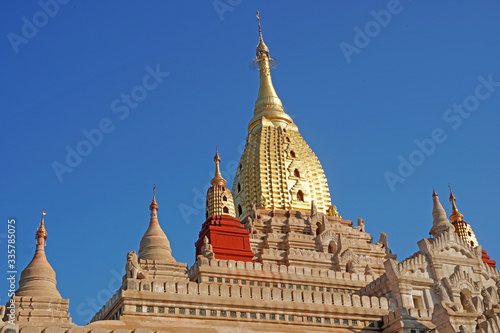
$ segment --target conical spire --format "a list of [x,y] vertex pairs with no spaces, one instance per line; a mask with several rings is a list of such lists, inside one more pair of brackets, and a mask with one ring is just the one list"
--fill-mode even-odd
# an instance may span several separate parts
[[54,298],[62,298],[56,287],[56,276],[55,272],[47,260],[44,249],[46,245],[47,233],[44,222],[45,211],[42,209],[42,216],[40,224],[35,234],[36,244],[36,250],[33,259],[23,271],[19,283],[19,288],[14,295],[19,296],[28,296],[32,297],[39,296]]
[[219,215],[235,216],[235,212],[233,200],[233,197],[230,190],[225,186],[226,180],[222,177],[219,166],[221,159],[218,153],[217,145],[216,148],[216,153],[214,159],[215,167],[215,175],[211,182],[212,186],[207,190],[206,203],[206,218]]
[[256,16],[258,21],[259,39],[259,43],[257,47],[256,52],[257,59],[259,59],[262,52],[267,53],[267,56],[269,56],[269,50],[266,44],[264,43],[262,35],[259,13],[259,11],[257,11],[257,15]]
[[453,222],[462,221],[463,217],[463,215],[459,212],[457,207],[456,204],[456,199],[452,192],[451,185],[449,185],[450,192],[450,196],[449,199],[452,205],[452,213],[449,218]]
[[275,63],[275,59],[271,58],[269,54],[269,50],[263,39],[260,22],[259,12],[257,10],[257,15],[259,31],[259,42],[256,49],[256,57],[255,61],[259,63],[260,85],[257,100],[255,104],[254,117],[249,124],[249,132],[255,126],[262,117],[266,117],[274,123],[288,124],[292,122],[292,120],[284,111],[283,105],[274,88],[271,77],[271,63]]
[[432,212],[433,220],[433,225],[430,231],[430,234],[436,237],[442,232],[445,231],[451,227],[451,225],[448,221],[446,214],[446,212],[440,203],[439,198],[437,194],[433,188],[433,208]]
[[324,171],[318,158],[307,144],[289,115],[285,114],[281,101],[277,95],[272,83],[270,71],[276,63],[270,55],[262,37],[262,28],[259,33],[259,43],[256,51],[257,57],[251,61],[251,67],[258,68],[260,75],[260,86],[253,117],[248,124],[248,134],[244,150],[234,178],[232,192],[235,206],[236,216],[242,219],[250,215],[253,203],[259,209],[270,209],[310,211],[313,199],[319,213],[326,214],[331,204],[330,192]]
[[449,199],[452,205],[452,213],[449,218],[451,220],[456,232],[459,236],[461,238],[472,247],[477,247],[478,243],[474,233],[471,227],[468,223],[463,220],[463,214],[460,213],[456,205],[456,199],[451,189],[451,185],[449,185],[450,191],[450,195]]
[[139,251],[139,258],[142,259],[162,261],[176,261],[172,256],[169,240],[159,225],[157,213],[159,208],[155,197],[155,191],[156,187],[154,185],[153,192],[153,198],[150,207],[151,215],[149,226],[141,240]]
[[226,181],[222,176],[220,171],[220,167],[219,165],[221,160],[219,155],[218,152],[217,145],[216,148],[216,153],[214,157],[214,162],[216,167],[215,171],[215,175],[211,182],[212,185],[225,185]]

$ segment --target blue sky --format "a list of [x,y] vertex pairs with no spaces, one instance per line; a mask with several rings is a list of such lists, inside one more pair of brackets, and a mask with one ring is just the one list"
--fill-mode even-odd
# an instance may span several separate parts
[[[224,0],[191,2],[137,1],[61,1],[44,0],[2,4],[0,12],[1,50],[5,64],[0,81],[2,93],[0,131],[3,161],[0,167],[1,207],[4,229],[0,231],[2,263],[6,263],[6,220],[16,218],[17,262],[19,272],[30,262],[35,248],[34,234],[40,220],[42,207],[46,209],[47,257],[56,271],[59,292],[70,301],[70,313],[76,323],[84,325],[119,285],[117,276],[123,275],[127,252],[136,249],[148,225],[153,183],[157,185],[160,222],[170,241],[176,260],[193,264],[198,233],[204,220],[203,201],[212,174],[215,145],[219,146],[223,174],[231,185],[235,166],[239,160],[258,89],[258,74],[248,68],[258,40],[255,11],[260,9],[264,39],[280,65],[273,73],[274,85],[287,110],[324,167],[334,203],[345,219],[364,218],[367,230],[377,242],[380,230],[388,233],[389,245],[400,261],[418,250],[416,242],[427,236],[432,224],[432,187],[436,188],[445,209],[450,213],[448,182],[453,186],[459,208],[492,258],[500,260],[498,241],[499,164],[500,46],[500,3],[408,1],[351,1],[321,2]],[[3,277],[0,281],[0,299],[5,303],[8,287]],[[67,158],[68,151],[80,151],[84,156]]]

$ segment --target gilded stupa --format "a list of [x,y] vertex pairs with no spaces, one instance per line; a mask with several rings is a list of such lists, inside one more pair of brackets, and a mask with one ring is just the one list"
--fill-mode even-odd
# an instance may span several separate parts
[[235,212],[232,194],[228,187],[225,186],[226,180],[222,176],[220,170],[220,162],[221,160],[216,147],[216,153],[214,158],[214,162],[216,167],[215,174],[214,178],[211,181],[211,187],[207,190],[206,209],[206,218],[217,215],[225,215],[235,217]]
[[331,202],[329,189],[324,171],[318,159],[299,132],[298,128],[291,118],[285,111],[272,83],[271,72],[273,60],[270,56],[269,49],[263,39],[259,19],[259,41],[254,62],[258,64],[258,68],[260,79],[260,85],[254,111],[254,116],[249,123],[246,143],[233,184],[232,189],[237,217],[243,218],[249,215],[253,204],[258,208],[287,210],[291,209],[308,211],[314,201],[320,213],[327,213],[331,207]]

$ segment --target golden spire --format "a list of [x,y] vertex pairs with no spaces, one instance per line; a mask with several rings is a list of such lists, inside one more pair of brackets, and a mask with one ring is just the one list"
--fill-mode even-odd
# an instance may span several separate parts
[[220,161],[221,161],[216,145],[216,153],[214,158],[214,162],[216,167],[215,171],[215,175],[211,182],[212,186],[207,190],[206,201],[206,219],[212,216],[225,215],[235,217],[235,211],[234,206],[233,197],[230,190],[225,186],[226,180],[222,176],[220,170]]
[[455,227],[455,231],[459,236],[461,238],[472,247],[477,247],[478,243],[474,233],[471,227],[467,222],[463,221],[463,216],[458,210],[456,206],[456,199],[451,190],[451,185],[449,185],[450,191],[450,201],[452,204],[452,213],[449,218],[452,222],[453,226]]
[[460,213],[456,205],[456,199],[452,191],[451,186],[449,183],[450,195],[449,199],[452,204],[452,213],[449,218],[453,222],[462,221],[463,217],[463,214]]
[[274,88],[270,74],[271,68],[276,62],[269,54],[269,50],[263,39],[260,22],[259,12],[257,10],[257,14],[259,33],[259,42],[256,49],[256,57],[255,62],[258,62],[260,75],[260,85],[257,99],[254,110],[254,117],[249,124],[249,131],[260,121],[262,117],[266,117],[274,123],[290,124],[292,120],[284,111],[283,105]]
[[256,54],[258,60],[260,57],[260,53],[263,52],[267,53],[267,56],[269,56],[269,50],[266,44],[264,43],[262,35],[261,26],[260,22],[259,11],[257,11],[257,15],[256,16],[258,21],[259,39],[259,43],[257,47]]
[[299,132],[298,128],[289,115],[285,114],[281,101],[277,95],[272,83],[270,71],[276,64],[262,38],[262,29],[259,29],[259,43],[257,47],[257,57],[251,61],[249,66],[260,71],[260,86],[257,100],[255,104],[254,117],[249,121],[247,141],[238,166],[233,183],[232,193],[237,217],[243,218],[252,214],[252,208],[254,204],[259,209],[270,209],[310,211],[313,199],[318,212],[326,215],[331,205],[331,200],[327,180],[320,162]]
[[216,153],[214,157],[214,162],[216,166],[215,175],[211,182],[212,185],[225,185],[226,181],[222,176],[220,171],[220,167],[219,165],[221,160],[219,155],[218,152],[217,145],[216,147]]

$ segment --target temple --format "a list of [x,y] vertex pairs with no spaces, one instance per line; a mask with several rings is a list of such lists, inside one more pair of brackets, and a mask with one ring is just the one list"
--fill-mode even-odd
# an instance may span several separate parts
[[247,140],[231,190],[227,187],[219,166],[221,158],[216,147],[214,176],[207,191],[205,221],[199,221],[199,239],[194,239],[195,261],[191,267],[176,261],[168,237],[161,227],[155,185],[151,202],[149,224],[144,223],[145,232],[136,251],[132,249],[123,257],[126,261],[122,284],[85,327],[72,323],[68,312],[69,300],[62,298],[57,289],[55,274],[45,255],[47,234],[43,216],[36,233],[36,249],[33,259],[22,273],[18,289],[13,297],[16,308],[2,307],[2,333],[64,333],[241,332],[322,332],[445,333],[468,332],[500,333],[500,274],[495,263],[481,247],[469,223],[464,221],[450,187],[451,214],[449,218],[435,190],[429,197],[429,229],[429,237],[420,239],[413,255],[399,262],[390,247],[388,234],[381,232],[377,242],[365,229],[365,221],[359,217],[355,223],[342,217],[332,202],[325,173],[318,159],[299,132],[298,127],[286,112],[271,80],[271,70],[276,63],[264,41],[259,18],[259,37],[254,64],[259,73],[260,86],[253,113],[249,122]]

